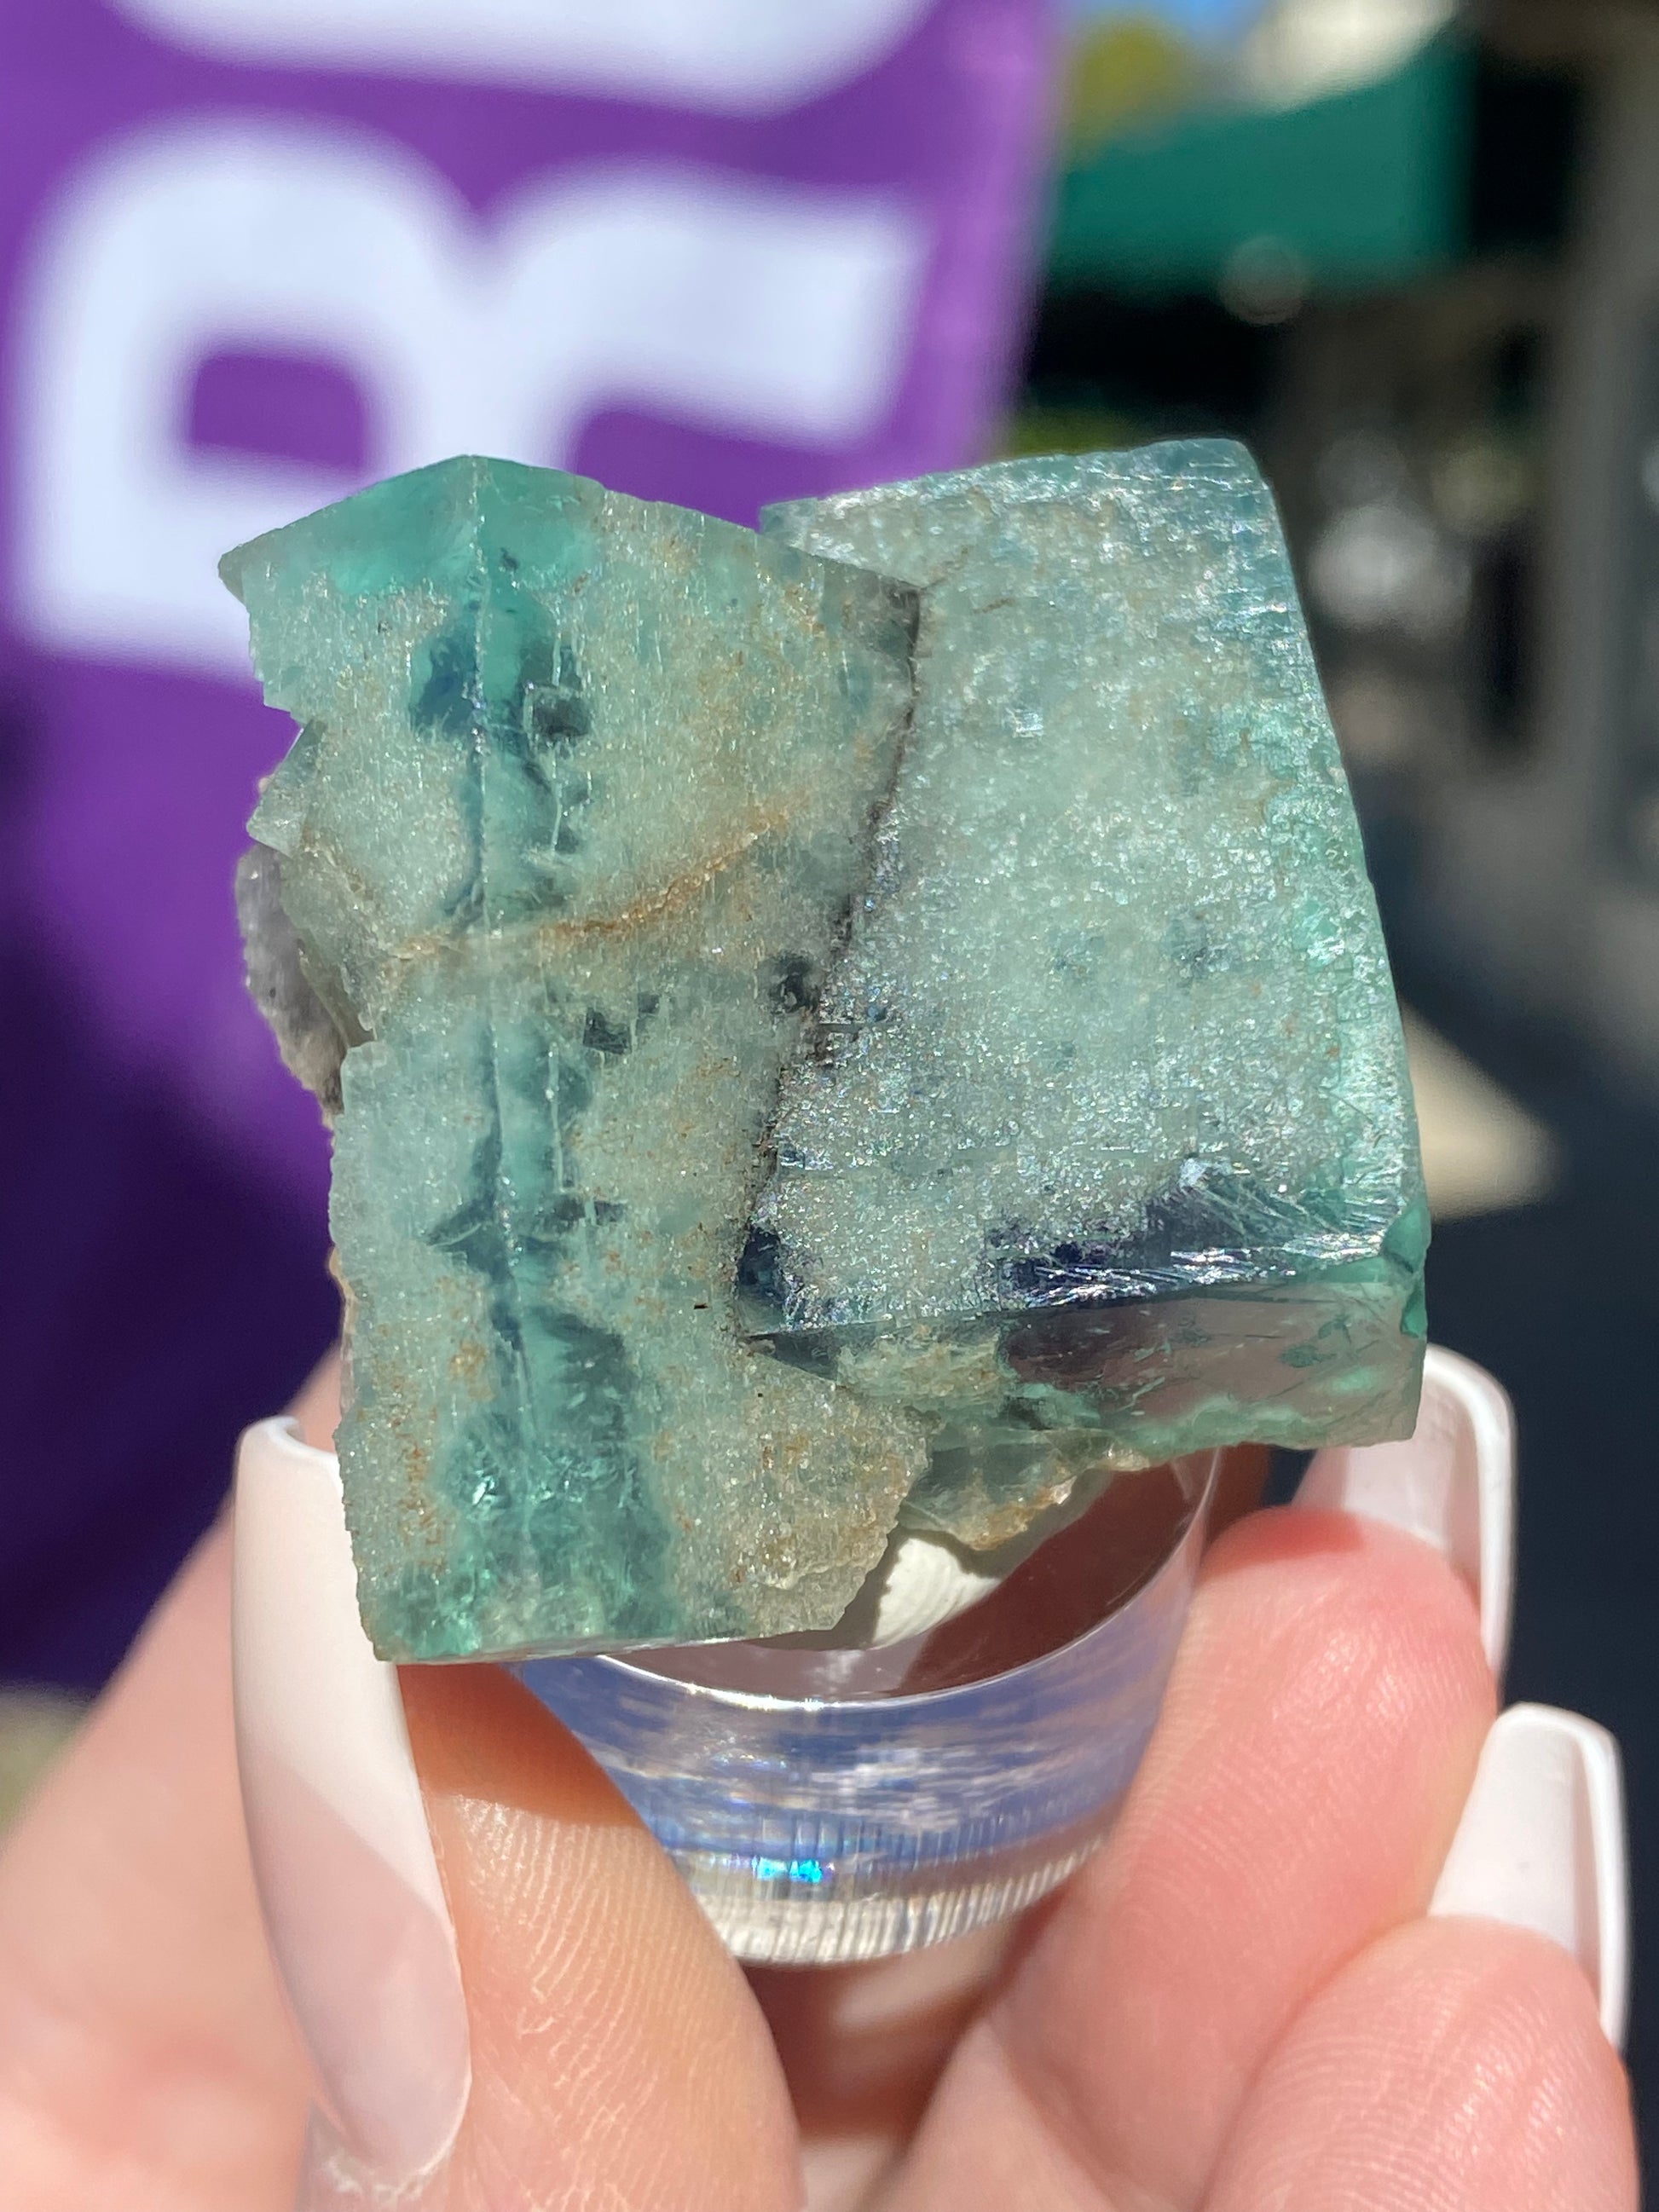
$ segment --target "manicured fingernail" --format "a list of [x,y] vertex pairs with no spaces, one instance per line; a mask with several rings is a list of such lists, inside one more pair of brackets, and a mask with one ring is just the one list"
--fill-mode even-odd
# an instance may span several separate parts
[[466,2018],[454,1938],[410,1752],[395,1668],[376,1659],[359,1622],[353,1568],[335,1458],[303,1444],[289,1422],[270,1419],[246,1431],[239,1448],[235,1496],[233,1637],[238,1753],[252,1862],[271,1948],[331,2118],[367,2172],[394,2180],[426,2170],[448,2149],[465,2103],[470,2077]]
[[314,2109],[309,2116],[294,2212],[422,2212],[444,2187],[445,2172],[442,2163],[422,2174],[399,2181],[365,2165],[349,2148],[326,2115]]
[[1351,1511],[1401,1528],[1428,1542],[1447,1557],[1471,1586],[1479,1606],[1483,1644],[1494,1676],[1501,1679],[1508,1647],[1513,1590],[1516,1450],[1513,1412],[1502,1388],[1483,1370],[1455,1354],[1431,1346],[1426,1354],[1421,1406],[1415,1434],[1408,1442],[1325,1449],[1315,1455],[1296,1497],[1297,1505]]
[[1534,1930],[1553,1940],[1579,1960],[1596,1992],[1602,2026],[1616,2048],[1623,2045],[1628,1997],[1628,1878],[1620,1761],[1617,1743],[1607,1731],[1578,1714],[1524,1704],[1501,1713],[1487,1735],[1469,1797],[1430,1906],[1431,1914],[1485,1917]]

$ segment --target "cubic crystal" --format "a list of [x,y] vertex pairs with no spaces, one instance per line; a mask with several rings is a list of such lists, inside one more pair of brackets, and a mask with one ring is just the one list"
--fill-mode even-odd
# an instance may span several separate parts
[[1027,1510],[1033,1430],[1062,1455],[1141,1464],[1243,1437],[1294,1447],[1409,1434],[1420,1376],[1426,1213],[1397,1009],[1358,834],[1270,495],[1243,447],[1206,440],[1085,457],[1020,461],[770,510],[768,532],[921,586],[917,706],[869,884],[816,1012],[817,1047],[787,1070],[771,1133],[776,1168],[758,1205],[744,1272],[748,1322],[790,1357],[928,1420],[934,1461],[906,1516],[985,1545]]

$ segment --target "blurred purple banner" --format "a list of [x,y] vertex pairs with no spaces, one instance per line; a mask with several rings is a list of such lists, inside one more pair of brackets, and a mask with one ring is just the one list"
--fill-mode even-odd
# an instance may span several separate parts
[[[1017,344],[1041,175],[1050,60],[1044,0],[0,0],[0,271],[4,285],[0,702],[6,1052],[0,1274],[29,1286],[5,1354],[57,1465],[52,1498],[28,1504],[16,1592],[0,1565],[0,1674],[94,1672],[62,1595],[100,1542],[114,1564],[139,1548],[121,1517],[168,1486],[188,1500],[149,1542],[158,1573],[222,1474],[226,1434],[318,1340],[326,1157],[314,1110],[284,1073],[243,995],[228,885],[257,781],[287,744],[289,726],[257,702],[240,612],[214,575],[222,550],[375,477],[468,449],[576,468],[620,489],[752,520],[763,501],[959,464],[985,449]],[[208,1454],[192,1475],[149,1462]]]

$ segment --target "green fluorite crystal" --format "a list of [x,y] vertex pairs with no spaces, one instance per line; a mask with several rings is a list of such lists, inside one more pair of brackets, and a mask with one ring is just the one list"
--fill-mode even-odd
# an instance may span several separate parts
[[1269,493],[1242,447],[1198,441],[1113,454],[1017,462],[771,510],[769,532],[921,587],[916,711],[866,893],[818,1006],[819,1049],[787,1071],[772,1133],[777,1168],[759,1205],[745,1269],[750,1326],[773,1331],[781,1353],[930,1419],[934,1463],[906,1512],[974,1543],[993,1543],[1026,1508],[1033,1430],[1044,1432],[1063,1472],[1083,1452],[1136,1464],[1246,1437],[1296,1447],[1409,1434],[1419,1383],[1426,1215],[1395,1000],[1354,818]]
[[427,1658],[828,1627],[903,1526],[995,1546],[1108,1472],[1213,1441],[1365,1441],[1410,1430],[1420,1358],[1424,1212],[1398,1024],[1354,825],[1268,497],[1239,449],[1211,444],[994,468],[775,512],[763,536],[548,471],[463,459],[392,481],[228,556],[267,690],[303,727],[262,798],[240,885],[252,981],[291,1060],[336,1119],[333,1225],[349,1299],[352,1402],[338,1440],[366,1621],[382,1653]]
[[331,1216],[350,1311],[352,1401],[338,1439],[366,1621],[383,1653],[428,1657],[552,1644],[763,1632],[836,1615],[855,1590],[926,1461],[921,1431],[743,1339],[731,1292],[782,1064],[800,1042],[813,983],[867,866],[872,815],[889,788],[911,699],[909,592],[707,518],[616,496],[578,478],[465,459],[392,481],[237,551],[224,573],[248,608],[265,694],[304,726],[252,817],[319,1008],[335,1011],[343,1044]]

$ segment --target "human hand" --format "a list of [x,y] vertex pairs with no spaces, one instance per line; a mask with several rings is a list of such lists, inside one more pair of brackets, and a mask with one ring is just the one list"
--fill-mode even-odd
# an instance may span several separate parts
[[[245,1517],[246,1614],[267,1647],[253,1671],[291,1706],[250,1729],[250,1799],[276,1952],[347,2144],[319,2119],[309,2133],[301,2207],[392,2203],[436,2212],[604,2206],[629,2212],[784,2212],[858,2206],[905,2212],[1631,2212],[1638,2191],[1626,2084],[1585,1972],[1564,1948],[1493,1917],[1425,1917],[1492,1720],[1495,1692],[1468,1589],[1431,1546],[1375,1516],[1290,1510],[1251,1516],[1212,1549],[1155,1739],[1117,1830],[1098,1857],[1016,1929],[862,1968],[744,1974],[727,1958],[665,1859],[571,1739],[513,1679],[490,1667],[409,1670],[403,1690],[441,1889],[437,1887],[394,1704],[329,1670],[356,1627],[344,1562],[299,1594]],[[0,1856],[0,2212],[276,2212],[292,2203],[312,2077],[278,1997],[250,1874],[230,1717],[230,1544],[222,1527],[198,1550],[116,1683]],[[314,1459],[298,1452],[262,1474],[268,1504],[302,1551],[329,1519]],[[328,1377],[299,1409],[313,1443],[332,1434]],[[272,1750],[285,1737],[311,1783]],[[391,2169],[429,2168],[403,2190]]]

